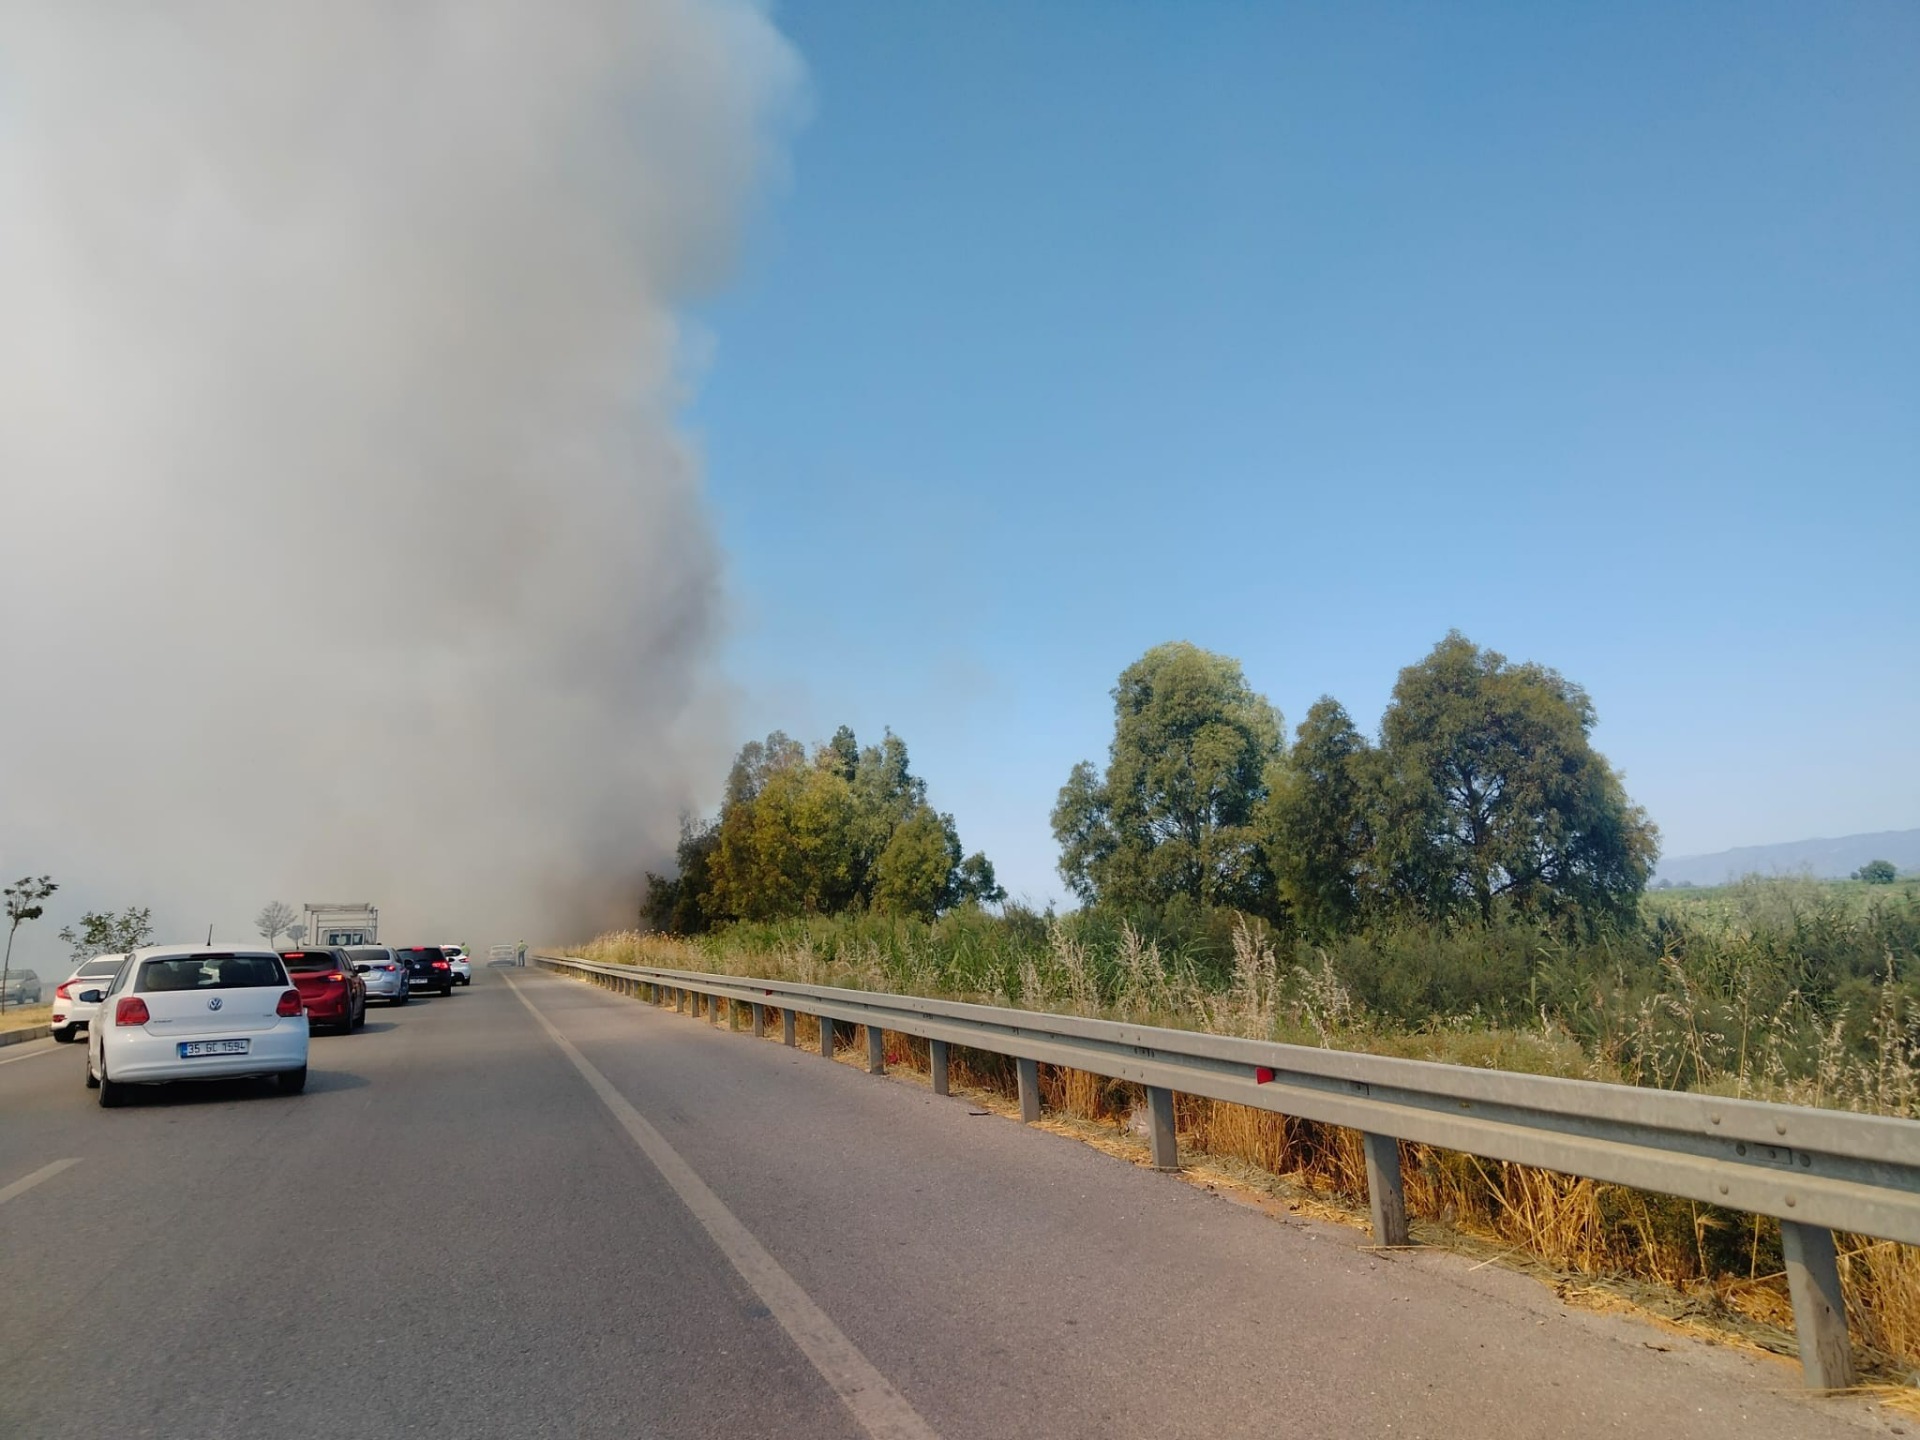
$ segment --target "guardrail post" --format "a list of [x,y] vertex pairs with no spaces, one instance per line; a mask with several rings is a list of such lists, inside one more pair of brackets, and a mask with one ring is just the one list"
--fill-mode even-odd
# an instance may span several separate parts
[[867,1069],[869,1074],[881,1075],[886,1073],[885,1056],[885,1032],[879,1027],[869,1024],[864,1027],[866,1032],[868,1056]]
[[[709,995],[707,999],[708,1011],[708,1017],[711,1023],[717,1026],[721,1024],[722,1006],[727,1003],[723,998],[715,995]],[[728,1019],[730,1028],[731,1015],[729,1011]]]
[[1173,1092],[1165,1087],[1149,1086],[1147,1090],[1150,1146],[1153,1168],[1164,1171],[1175,1171],[1179,1169],[1178,1151],[1173,1102]]
[[796,1013],[790,1008],[782,1007],[782,1018],[783,1044],[788,1047],[795,1047],[797,1043],[796,1028]]
[[1826,1390],[1848,1389],[1855,1381],[1833,1235],[1827,1228],[1782,1220],[1781,1229],[1785,1263],[1805,1384],[1810,1388]]
[[929,1043],[931,1079],[933,1093],[940,1096],[949,1096],[949,1042],[932,1039]]
[[1395,1137],[1363,1132],[1362,1137],[1367,1169],[1369,1198],[1375,1243],[1380,1246],[1405,1246],[1409,1241],[1403,1178],[1397,1141]]
[[766,1008],[764,1004],[759,1002],[754,1002],[751,1007],[752,1015],[752,1032],[755,1038],[763,1038],[765,1033]]
[[687,1007],[687,993],[683,987],[675,987],[674,992],[675,1007],[676,1013],[683,1013]]
[[832,1059],[834,1055],[835,1022],[830,1018],[822,1014],[819,1018],[820,1040],[820,1053],[825,1058]]
[[1041,1117],[1037,1062],[1032,1059],[1016,1057],[1019,1097],[1022,1123],[1034,1123]]

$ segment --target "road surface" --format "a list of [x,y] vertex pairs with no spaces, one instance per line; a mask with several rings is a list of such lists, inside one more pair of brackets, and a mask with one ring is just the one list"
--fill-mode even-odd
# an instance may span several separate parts
[[1271,1219],[1185,1184],[949,1099],[535,971],[478,969],[470,990],[372,1014],[362,1034],[316,1037],[308,1092],[288,1099],[249,1084],[141,1093],[129,1109],[102,1112],[82,1083],[83,1048],[46,1042],[0,1050],[0,1437],[101,1437],[788,1437],[811,1440],[1019,1437],[1684,1436],[1807,1440],[1910,1431],[1913,1423],[1862,1401],[1804,1397],[1793,1366],[1678,1339],[1636,1321],[1567,1310],[1536,1282],[1443,1255],[1371,1255],[1355,1231]]

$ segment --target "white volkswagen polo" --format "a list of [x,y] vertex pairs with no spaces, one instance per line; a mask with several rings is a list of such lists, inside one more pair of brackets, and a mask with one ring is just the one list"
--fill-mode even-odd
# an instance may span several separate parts
[[79,998],[97,994],[99,1008],[88,1028],[87,1086],[98,1089],[103,1108],[125,1103],[129,1085],[203,1079],[274,1075],[283,1093],[298,1093],[306,1082],[309,1038],[308,1023],[300,996],[277,953],[252,947],[172,945],[134,951],[104,992],[86,991]]

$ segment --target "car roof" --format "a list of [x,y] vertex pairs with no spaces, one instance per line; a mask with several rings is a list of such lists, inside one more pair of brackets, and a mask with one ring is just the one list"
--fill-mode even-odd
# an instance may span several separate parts
[[185,957],[199,955],[239,956],[273,958],[280,958],[274,950],[246,943],[215,944],[174,944],[144,947],[132,953],[134,958],[142,960]]
[[118,964],[127,958],[125,954],[103,954],[94,956],[73,966],[72,971],[73,976],[77,977],[83,968],[105,962],[112,962]]

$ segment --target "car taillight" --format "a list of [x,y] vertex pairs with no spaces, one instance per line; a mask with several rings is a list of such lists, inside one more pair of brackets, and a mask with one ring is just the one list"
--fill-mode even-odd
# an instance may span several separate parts
[[433,968],[442,970],[450,968],[448,962],[444,960],[437,960],[432,962]]
[[377,968],[388,973],[393,973],[399,968],[394,964],[387,964]]
[[338,972],[332,972],[325,976],[327,981],[336,983],[343,982],[346,978],[345,974]]
[[120,999],[116,1005],[115,1022],[116,1026],[139,1026],[147,1024],[150,1019],[150,1013],[143,999],[137,996],[128,996]]
[[63,1000],[71,1000],[71,989],[72,981],[67,981],[60,984],[56,989],[56,998]]
[[290,989],[282,993],[276,1007],[276,1015],[283,1018],[293,1018],[302,1014],[303,1005],[298,991]]

